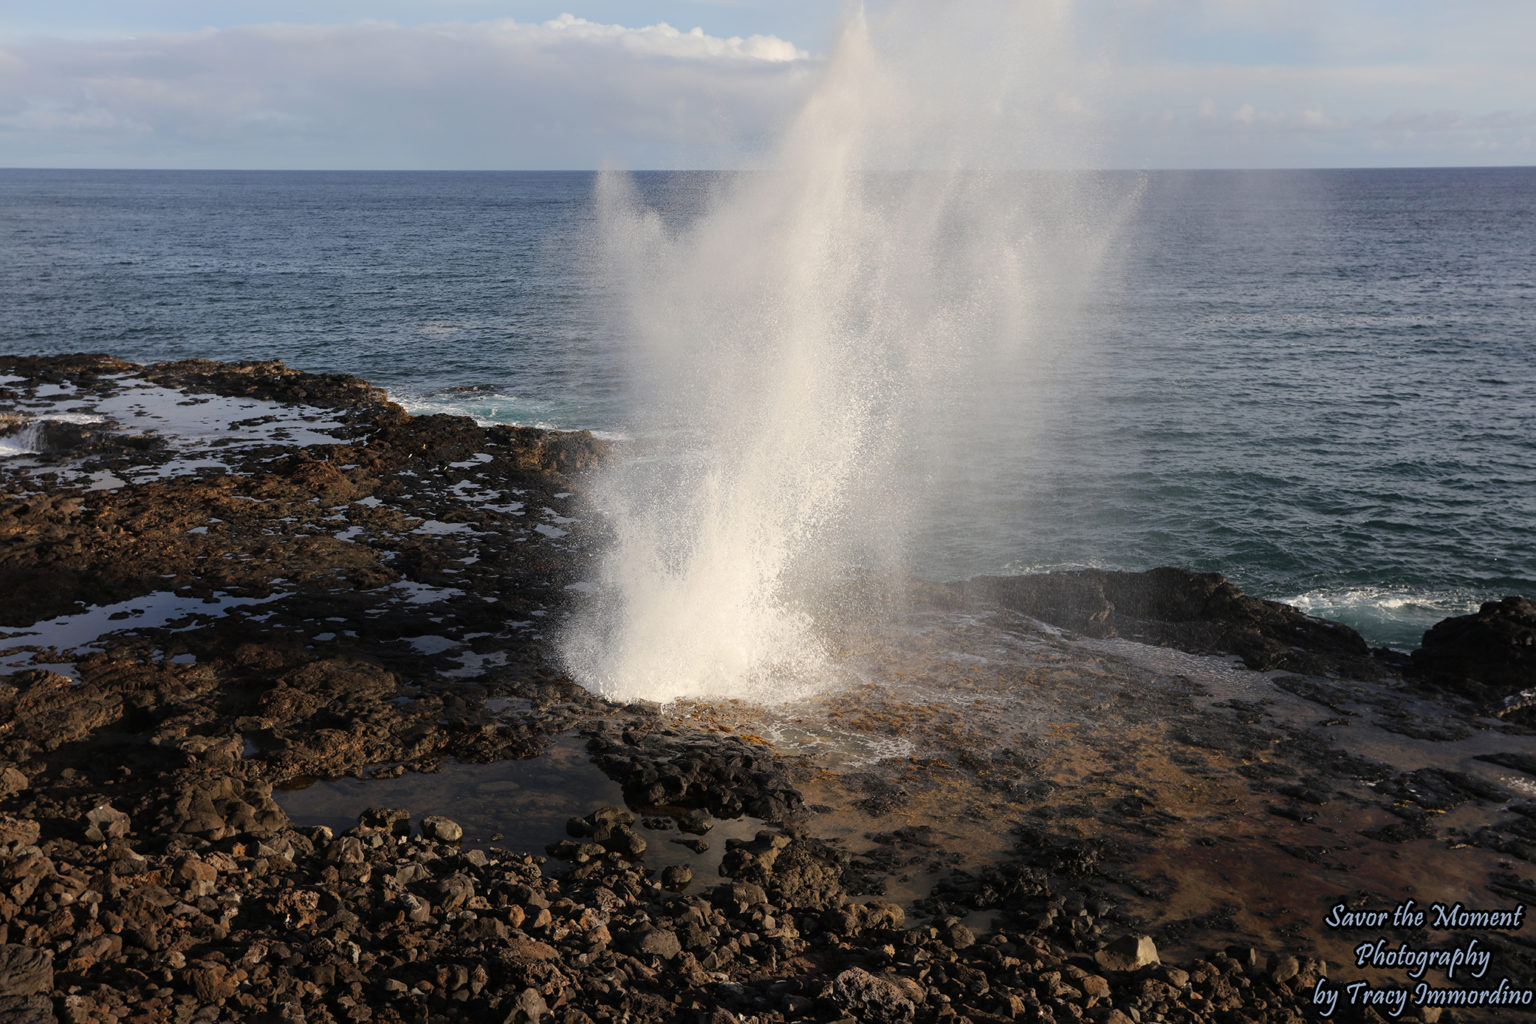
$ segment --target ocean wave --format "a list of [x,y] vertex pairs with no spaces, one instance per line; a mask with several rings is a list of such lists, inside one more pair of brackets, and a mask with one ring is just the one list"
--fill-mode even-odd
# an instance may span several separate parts
[[494,390],[464,388],[445,393],[414,393],[407,391],[391,392],[390,398],[412,416],[443,414],[470,418],[482,426],[530,427],[554,431],[590,430],[593,436],[603,440],[618,441],[631,440],[630,435],[610,430],[592,429],[580,423],[575,416],[564,416],[557,410],[551,410],[547,401],[530,400],[523,397]]
[[1445,618],[1475,612],[1486,596],[1459,589],[1418,589],[1406,586],[1342,586],[1321,588],[1278,599],[1308,614],[1348,624],[1371,641],[1396,649],[1409,650],[1418,646],[1424,631]]

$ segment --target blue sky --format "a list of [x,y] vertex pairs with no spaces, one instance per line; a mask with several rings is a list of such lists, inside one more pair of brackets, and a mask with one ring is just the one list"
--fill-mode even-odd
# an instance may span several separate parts
[[[837,0],[726,0],[507,2],[476,0],[252,2],[248,0],[98,0],[45,4],[0,0],[0,166],[479,169],[629,167],[723,167],[753,164],[815,88],[848,8]],[[1536,164],[1536,5],[1526,0],[1464,0],[1456,5],[1418,0],[1038,0],[1065,11],[1065,30],[1050,42],[1050,70],[1007,69],[1021,106],[1048,93],[1058,128],[1095,141],[1072,154],[1112,168]],[[1006,8],[1004,0],[925,1],[906,22],[908,33],[941,39],[950,14],[962,7]],[[976,49],[1007,41],[972,39],[972,51],[934,49],[934,61],[963,76],[987,61]],[[871,18],[879,22],[887,2],[868,0]]]

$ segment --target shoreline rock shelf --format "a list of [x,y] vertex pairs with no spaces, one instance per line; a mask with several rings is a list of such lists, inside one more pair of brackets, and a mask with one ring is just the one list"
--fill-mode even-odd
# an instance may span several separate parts
[[[849,632],[851,657],[892,659],[951,688],[849,689],[795,715],[742,707],[611,705],[567,681],[549,654],[548,631],[571,599],[597,532],[579,478],[606,454],[595,438],[406,414],[365,381],[262,363],[183,362],[144,368],[106,356],[0,359],[0,437],[27,432],[0,462],[0,1020],[24,1021],[713,1021],[1302,1021],[1323,978],[1395,979],[1345,962],[1353,935],[1329,936],[1321,921],[1333,903],[1387,910],[1405,892],[1484,906],[1536,903],[1536,746],[1524,697],[1532,606],[1514,598],[1434,628],[1413,660],[1371,650],[1348,630],[1245,595],[1209,573],[1084,573],[913,587],[918,629]],[[395,779],[411,806],[369,806],[340,829],[289,817],[283,787],[334,778]],[[535,811],[569,823],[544,849],[501,849],[497,822]],[[1479,936],[1509,978],[1536,978],[1531,936],[1515,931]],[[428,785],[512,760],[552,771],[482,780],[472,799]],[[983,619],[1013,653],[952,666]],[[612,785],[530,785],[575,758]],[[792,740],[817,728],[835,732],[846,751]],[[1500,1019],[1411,1007],[1403,1019]],[[1335,1020],[1377,1020],[1376,1011],[1344,1007]]]

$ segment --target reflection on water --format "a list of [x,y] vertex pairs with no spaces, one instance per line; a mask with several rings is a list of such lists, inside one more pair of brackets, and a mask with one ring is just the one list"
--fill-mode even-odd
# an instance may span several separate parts
[[[542,855],[547,846],[568,838],[566,822],[606,806],[626,807],[622,788],[591,762],[582,737],[566,733],[537,757],[480,764],[446,761],[433,772],[410,772],[391,778],[346,778],[308,782],[298,788],[280,789],[273,795],[296,826],[329,826],[339,833],[356,825],[359,814],[370,807],[408,809],[416,826],[425,816],[442,815],[455,821],[464,829],[463,846],[472,847],[495,845],[515,851]],[[703,885],[715,882],[726,839],[750,839],[765,823],[750,817],[727,820],[711,819],[712,827],[704,838],[708,848],[699,854],[673,840],[695,838],[678,831],[666,809],[632,808],[636,815],[635,831],[646,841],[645,864],[654,869],[685,863]],[[550,861],[548,871],[560,871],[560,864]]]

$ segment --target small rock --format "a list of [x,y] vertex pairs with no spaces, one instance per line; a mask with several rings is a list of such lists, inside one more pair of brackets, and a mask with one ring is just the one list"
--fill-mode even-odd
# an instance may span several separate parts
[[727,890],[722,893],[735,907],[738,912],[743,912],[757,906],[767,903],[767,897],[761,885],[750,882],[736,882]]
[[947,919],[944,923],[943,935],[949,945],[956,950],[967,948],[975,944],[975,937],[973,931],[956,919]]
[[1091,1018],[1096,1024],[1135,1024],[1134,1019],[1116,1008],[1107,1008],[1101,1013],[1090,1010]]
[[602,845],[610,851],[629,860],[638,859],[647,848],[646,840],[627,825],[614,825],[606,836],[600,840]]
[[28,778],[18,769],[13,765],[7,764],[0,768],[0,797],[8,796],[26,789],[29,784]]
[[1162,976],[1166,982],[1174,988],[1182,991],[1190,982],[1190,974],[1181,968],[1169,965],[1164,967],[1162,971]]
[[1286,954],[1278,954],[1271,957],[1268,962],[1268,970],[1270,978],[1277,982],[1284,982],[1296,976],[1300,971],[1300,962],[1295,956]]
[[408,920],[415,923],[423,923],[429,920],[431,916],[431,908],[427,903],[412,893],[407,892],[400,895],[398,902],[405,913]]
[[102,843],[114,838],[119,838],[127,835],[130,829],[130,820],[128,815],[113,808],[109,804],[103,803],[92,809],[86,816],[85,836],[91,841]]
[[858,910],[864,927],[879,930],[902,930],[906,924],[905,912],[899,904],[884,900],[875,899],[869,901]]
[[463,906],[476,895],[473,881],[467,874],[456,873],[439,881],[435,888],[439,903],[444,910],[452,910]]
[[358,826],[369,829],[377,829],[388,833],[398,838],[408,838],[410,834],[410,814],[408,810],[393,808],[368,808],[358,815]]
[[681,952],[681,944],[676,933],[672,929],[652,928],[640,934],[635,945],[636,952],[643,955],[657,956],[670,960]]
[[1113,941],[1095,955],[1095,959],[1101,968],[1108,971],[1132,971],[1151,964],[1160,963],[1155,944],[1148,935],[1127,935]]
[[332,841],[326,850],[325,859],[332,864],[351,865],[362,864],[366,858],[366,852],[360,839],[356,835],[346,834]]
[[16,817],[6,814],[0,814],[0,846],[13,843],[25,846],[35,845],[40,835],[40,825],[35,821]]
[[424,838],[443,843],[457,843],[463,838],[463,828],[456,822],[444,816],[433,815],[425,817],[421,824],[421,833]]
[[693,881],[693,872],[691,868],[685,865],[671,865],[663,869],[661,876],[662,883],[665,888],[675,891],[682,891]]
[[217,1004],[233,996],[237,988],[237,982],[230,977],[229,971],[224,965],[215,963],[203,963],[185,970],[184,977],[201,1003],[206,1004]]
[[855,936],[862,930],[863,926],[858,906],[849,906],[831,908],[823,914],[820,922],[823,929],[833,935],[844,936]]
[[701,835],[709,831],[713,824],[709,813],[701,809],[695,808],[685,813],[678,823],[679,830],[690,834]]
[[543,1016],[549,1012],[548,1003],[535,988],[525,988],[512,1003],[510,1012],[505,1020],[505,1024],[540,1024]]
[[213,765],[232,765],[243,759],[244,743],[242,736],[235,735],[221,737],[199,736],[181,737],[173,745],[191,760]]
[[187,857],[182,860],[176,870],[176,878],[184,882],[188,893],[194,896],[204,896],[213,894],[217,887],[218,872],[212,865],[193,857]]

